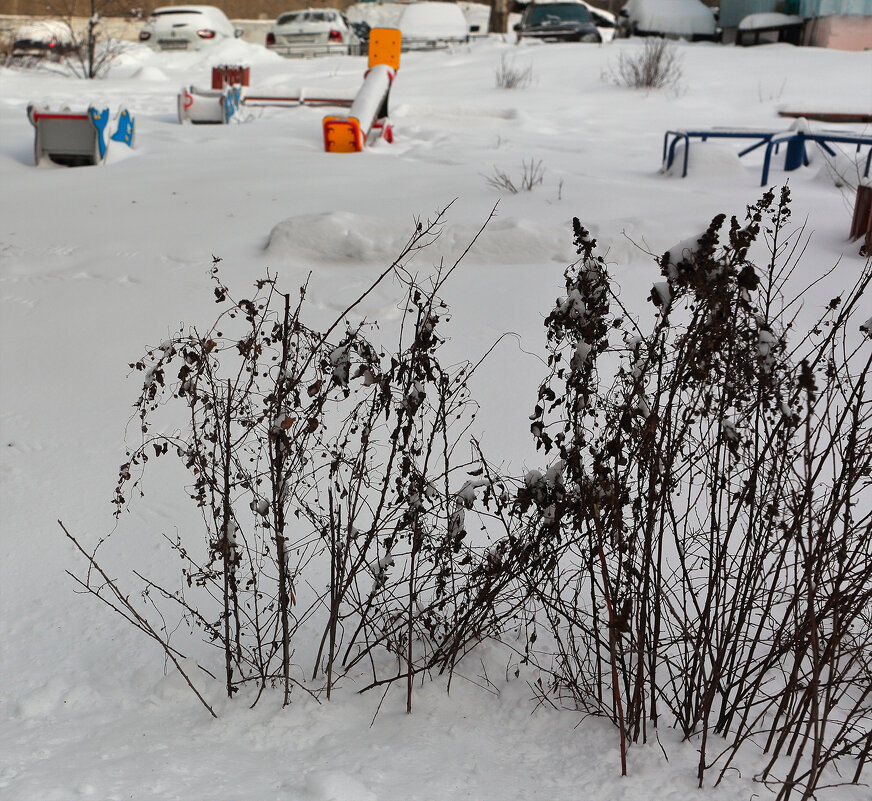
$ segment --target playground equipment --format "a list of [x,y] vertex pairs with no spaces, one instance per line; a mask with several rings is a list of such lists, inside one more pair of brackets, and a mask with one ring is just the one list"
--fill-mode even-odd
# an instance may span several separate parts
[[220,65],[212,68],[212,90],[219,90],[231,86],[240,86],[245,87],[249,86],[250,74],[250,67],[242,65]]
[[400,61],[401,35],[397,29],[376,28],[370,31],[368,69],[364,77],[364,81],[345,116],[333,115],[325,116],[322,122],[325,152],[360,152],[368,142],[381,137],[392,143],[393,135],[388,116],[388,97]]
[[179,122],[183,124],[187,122],[194,124],[227,124],[238,110],[242,99],[242,88],[249,85],[250,71],[249,66],[235,65],[220,65],[212,68],[211,81],[211,89],[199,89],[194,86],[183,88],[178,95],[177,104]]
[[212,89],[183,88],[177,97],[179,122],[226,124],[242,105],[294,107],[299,106],[335,106],[349,108],[348,115],[328,115],[321,121],[326,152],[359,152],[368,143],[380,137],[392,143],[393,135],[388,116],[388,96],[400,62],[401,34],[397,29],[377,28],[370,31],[368,66],[362,85],[354,98],[338,97],[326,91],[311,95],[303,89],[289,95],[265,95],[242,92],[249,85],[250,72],[248,67],[224,65],[212,69]]
[[258,107],[263,106],[291,107],[306,106],[329,106],[348,107],[352,106],[353,98],[342,96],[335,96],[320,89],[316,94],[310,94],[304,87],[292,93],[287,95],[254,95],[246,93],[242,98],[242,105]]
[[107,139],[107,130],[109,122],[109,109],[97,109],[92,106],[85,111],[71,111],[67,108],[57,111],[31,104],[27,108],[27,116],[35,130],[34,152],[36,165],[48,161],[67,166],[97,165],[105,161],[110,140],[120,142],[132,148],[134,139],[134,122],[129,112],[122,107],[116,116],[115,132]]
[[682,177],[686,177],[691,139],[705,140],[712,138],[751,139],[755,142],[738,153],[740,157],[765,146],[761,180],[761,186],[767,185],[773,150],[777,153],[781,145],[786,145],[784,169],[789,172],[809,163],[805,142],[815,142],[832,157],[836,153],[829,145],[834,143],[855,144],[858,153],[863,145],[868,145],[870,150],[866,158],[864,176],[868,177],[872,163],[872,135],[846,133],[830,131],[814,131],[810,129],[806,120],[799,118],[789,130],[775,131],[747,130],[743,129],[673,130],[665,132],[662,159],[664,170],[670,169],[675,157],[676,146],[680,142],[684,143]]
[[238,110],[241,102],[241,88],[237,85],[219,89],[203,90],[193,86],[181,89],[177,101],[179,122],[183,124],[187,122],[194,124],[227,124]]

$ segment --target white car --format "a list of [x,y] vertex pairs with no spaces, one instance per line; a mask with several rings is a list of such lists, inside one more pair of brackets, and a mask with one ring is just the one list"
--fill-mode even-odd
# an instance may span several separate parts
[[470,37],[469,25],[463,12],[459,6],[453,3],[441,2],[415,2],[405,7],[399,19],[398,27],[401,32],[403,50],[444,47],[450,44],[468,42]]
[[334,8],[310,8],[304,10],[290,11],[280,15],[267,33],[266,40],[266,48],[285,57],[327,55],[334,54],[357,55],[361,50],[361,41],[343,13]]
[[681,37],[692,41],[705,40],[719,40],[720,32],[717,26],[713,11],[698,0],[629,0],[620,11],[621,26],[627,35]]
[[241,35],[244,31],[235,29],[222,10],[213,6],[183,6],[161,7],[153,10],[139,34],[139,41],[157,50],[170,51],[198,50]]

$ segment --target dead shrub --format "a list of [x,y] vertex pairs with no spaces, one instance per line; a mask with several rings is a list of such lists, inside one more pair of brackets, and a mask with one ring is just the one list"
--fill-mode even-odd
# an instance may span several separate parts
[[681,58],[674,43],[664,38],[647,38],[641,51],[631,55],[623,52],[619,55],[617,66],[610,69],[607,75],[610,81],[620,86],[637,89],[646,89],[679,88],[683,78],[683,71]]
[[533,78],[533,74],[532,65],[520,66],[516,65],[514,59],[508,59],[503,55],[497,68],[495,74],[495,83],[497,88],[504,89],[521,89],[529,86]]

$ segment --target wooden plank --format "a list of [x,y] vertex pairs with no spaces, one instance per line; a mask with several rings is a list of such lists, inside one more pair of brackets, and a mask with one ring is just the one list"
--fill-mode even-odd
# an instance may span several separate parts
[[778,111],[779,117],[794,118],[805,118],[811,120],[835,123],[872,123],[872,114],[868,113],[856,113],[846,112],[842,113],[830,112],[808,112],[786,111]]

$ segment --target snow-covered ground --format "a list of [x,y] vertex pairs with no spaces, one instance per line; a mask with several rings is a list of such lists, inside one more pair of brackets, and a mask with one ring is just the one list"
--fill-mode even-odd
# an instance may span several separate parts
[[[604,47],[569,44],[520,46],[492,37],[448,50],[404,54],[390,102],[395,139],[355,155],[324,154],[320,108],[245,108],[240,125],[183,127],[176,120],[176,96],[182,85],[208,86],[212,64],[250,64],[252,92],[277,93],[303,88],[356,92],[366,60],[350,56],[291,62],[240,41],[201,54],[157,54],[134,44],[101,81],[83,82],[48,71],[0,70],[0,542],[4,558],[0,584],[0,797],[9,801],[63,801],[80,798],[329,801],[442,801],[455,798],[614,801],[733,801],[768,796],[749,760],[717,787],[695,790],[695,748],[665,729],[651,745],[630,749],[630,777],[619,777],[617,736],[607,722],[536,705],[525,673],[516,678],[498,644],[485,646],[447,693],[439,681],[420,687],[410,718],[401,693],[355,695],[353,685],[320,704],[298,690],[286,710],[273,697],[250,709],[245,699],[223,702],[220,683],[197,676],[220,718],[212,720],[171,670],[164,678],[163,653],[93,599],[79,595],[65,570],[83,567],[55,521],[59,518],[89,547],[113,529],[111,498],[138,383],[127,365],[183,323],[209,324],[215,313],[208,272],[216,255],[228,282],[241,289],[271,270],[291,289],[310,276],[311,313],[327,318],[345,306],[397,252],[419,219],[451,204],[439,246],[418,256],[418,267],[458,255],[498,202],[496,215],[443,294],[454,310],[449,347],[456,357],[477,360],[503,332],[510,331],[472,383],[481,408],[475,430],[491,456],[518,472],[537,462],[527,432],[541,365],[542,322],[574,257],[570,220],[577,215],[600,241],[628,306],[642,314],[658,270],[650,257],[699,232],[719,212],[740,214],[760,195],[760,157],[739,160],[731,144],[693,144],[688,178],[659,173],[663,132],[670,128],[723,126],[788,127],[777,109],[867,111],[872,107],[872,55],[778,45],[749,48],[678,44],[684,76],[677,91],[646,93],[618,87],[602,77],[643,44],[627,39]],[[838,262],[820,297],[861,269],[858,244],[847,241],[853,200],[817,151],[810,166],[789,174],[795,221],[813,235],[795,281],[807,284]],[[30,101],[74,108],[126,105],[136,120],[136,149],[113,145],[106,166],[75,169],[33,166],[33,132],[24,111]],[[144,499],[122,518],[106,553],[110,572],[126,584],[133,568],[159,572],[168,558],[160,535],[196,531],[198,518],[171,477],[150,474]],[[514,195],[496,190],[488,180],[501,171],[517,182],[531,161],[545,169],[542,184]],[[527,88],[508,91],[494,86],[501,59],[533,74]],[[371,317],[396,317],[397,298],[384,288],[360,310]],[[822,791],[822,801],[868,798],[868,787]],[[314,656],[302,645],[298,661],[309,671]],[[779,184],[788,177],[777,164],[769,180]]]

